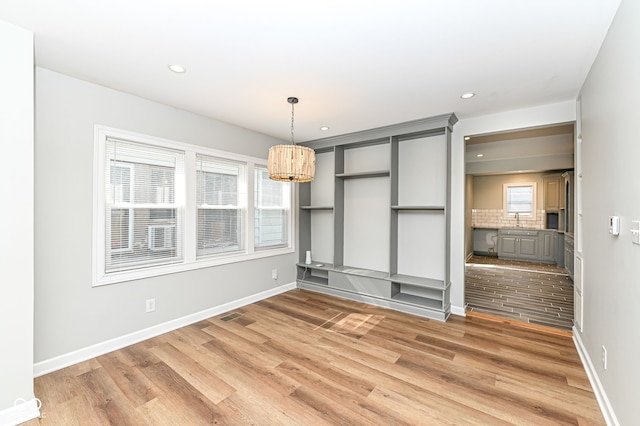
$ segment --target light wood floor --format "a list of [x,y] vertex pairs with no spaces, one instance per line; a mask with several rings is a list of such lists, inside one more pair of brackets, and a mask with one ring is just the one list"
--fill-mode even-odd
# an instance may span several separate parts
[[447,324],[301,290],[294,290],[230,312],[35,379],[36,396],[41,399],[43,418],[32,420],[26,425],[201,425],[205,424],[310,425],[438,425],[442,424],[485,425],[519,424],[526,425],[580,425],[605,424],[571,338],[477,318],[451,317]]

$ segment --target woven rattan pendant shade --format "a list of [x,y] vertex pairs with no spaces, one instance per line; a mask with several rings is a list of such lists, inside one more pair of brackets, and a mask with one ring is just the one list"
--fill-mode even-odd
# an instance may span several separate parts
[[285,144],[272,146],[269,150],[268,159],[268,170],[270,179],[279,181],[296,182],[309,182],[314,179],[315,171],[315,153],[313,149],[303,146],[295,145],[294,140],[294,105],[298,103],[298,99],[294,97],[288,97],[287,102],[292,105],[291,128],[291,138],[292,144],[286,146]]
[[312,148],[296,145],[276,145],[269,148],[268,164],[269,178],[273,180],[293,182],[309,182],[314,179],[315,169],[315,153]]

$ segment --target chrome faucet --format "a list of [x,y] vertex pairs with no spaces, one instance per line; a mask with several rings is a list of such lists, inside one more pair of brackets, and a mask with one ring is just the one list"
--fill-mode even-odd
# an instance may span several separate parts
[[520,227],[519,218],[519,212],[515,212],[516,223],[516,227]]

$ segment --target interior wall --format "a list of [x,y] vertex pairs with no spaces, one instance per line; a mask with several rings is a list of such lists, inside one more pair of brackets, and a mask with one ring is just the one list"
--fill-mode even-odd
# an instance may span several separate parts
[[[93,84],[44,69],[36,68],[35,244],[35,362],[40,362],[116,338],[284,285],[295,282],[295,254],[289,254],[92,288],[92,254],[93,162],[94,125],[98,124],[134,132],[266,159],[269,146],[283,142],[271,137]],[[145,314],[145,299],[156,298],[156,312]],[[271,280],[271,269],[279,269],[278,280]]]
[[[619,424],[636,424],[638,420],[638,398],[640,391],[640,289],[637,266],[640,262],[640,245],[632,244],[632,221],[640,220],[640,178],[638,132],[638,104],[637,95],[640,91],[640,56],[634,53],[640,49],[640,2],[624,0],[621,5],[582,90],[582,167],[583,239],[582,243],[584,273],[583,278],[584,312],[583,332],[579,334]],[[620,216],[620,236],[612,236],[608,231],[608,218],[612,215]],[[608,368],[604,369],[601,357],[602,346],[607,348]]]
[[[3,348],[0,352],[0,424],[11,424],[18,418],[22,421],[29,420],[15,410],[16,399],[30,402],[34,399],[33,382],[33,294],[34,290],[33,257],[33,157],[34,153],[33,136],[33,33],[0,20],[0,131],[0,140],[2,144],[3,160],[0,169],[0,190],[3,200],[3,206],[0,210],[0,232],[2,239],[0,246],[0,267],[2,284],[0,288],[0,334]],[[27,407],[21,406],[25,414]]]
[[575,101],[566,101],[558,103],[488,115],[461,119],[454,127],[452,135],[452,199],[451,218],[452,222],[451,245],[451,293],[452,313],[464,315],[464,287],[465,233],[465,145],[464,136],[490,133],[576,121]]

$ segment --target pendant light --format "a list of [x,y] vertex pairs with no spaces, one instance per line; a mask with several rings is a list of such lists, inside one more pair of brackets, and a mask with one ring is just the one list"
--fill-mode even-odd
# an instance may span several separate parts
[[296,182],[309,182],[314,179],[315,169],[315,153],[313,149],[295,144],[294,139],[294,105],[299,102],[297,97],[290,97],[286,100],[291,106],[291,144],[274,145],[269,149],[268,160],[268,171],[270,179],[279,181]]

